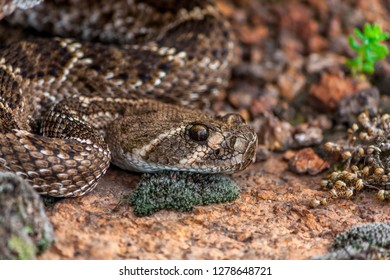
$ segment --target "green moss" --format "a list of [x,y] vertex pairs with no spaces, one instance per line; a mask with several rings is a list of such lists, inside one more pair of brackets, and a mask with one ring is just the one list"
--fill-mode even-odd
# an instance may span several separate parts
[[139,216],[143,216],[150,215],[156,212],[164,209],[182,211],[191,211],[196,205],[205,205],[213,203],[220,203],[232,201],[239,197],[240,191],[235,182],[228,177],[220,174],[200,174],[185,172],[168,172],[164,172],[149,174],[144,174],[137,189],[133,192],[130,199],[130,203],[134,208],[134,213]]
[[34,245],[32,244],[30,239],[25,239],[20,236],[14,235],[12,235],[8,241],[8,247],[13,251],[14,251],[18,259],[23,260],[35,259],[36,253],[36,249]]

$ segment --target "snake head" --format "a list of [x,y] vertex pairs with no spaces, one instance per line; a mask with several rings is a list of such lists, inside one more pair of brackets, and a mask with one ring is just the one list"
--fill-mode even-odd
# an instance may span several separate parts
[[257,136],[253,129],[248,126],[239,114],[229,114],[217,117],[199,111],[176,106],[153,102],[145,107],[141,106],[114,122],[107,133],[106,139],[112,153],[112,163],[124,169],[142,172],[153,172],[165,170],[187,171],[201,173],[233,173],[244,169],[254,161],[257,147]]

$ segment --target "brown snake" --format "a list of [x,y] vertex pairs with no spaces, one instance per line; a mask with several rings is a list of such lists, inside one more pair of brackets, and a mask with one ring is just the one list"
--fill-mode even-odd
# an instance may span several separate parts
[[[54,196],[80,196],[93,189],[111,162],[124,169],[142,172],[153,172],[161,170],[174,170],[207,173],[230,173],[243,170],[254,160],[257,141],[257,136],[238,114],[215,116],[193,108],[207,107],[214,93],[226,85],[233,53],[233,45],[228,25],[211,0],[184,1],[118,0],[114,4],[104,1],[53,0],[44,2],[32,9],[17,12],[5,19],[11,24],[28,25],[44,37],[49,33],[70,37],[79,37],[81,41],[59,38],[36,38],[17,41],[0,50],[0,169],[16,173],[32,185],[39,193]],[[34,1],[7,0],[0,3],[1,15],[10,14],[13,9]]]

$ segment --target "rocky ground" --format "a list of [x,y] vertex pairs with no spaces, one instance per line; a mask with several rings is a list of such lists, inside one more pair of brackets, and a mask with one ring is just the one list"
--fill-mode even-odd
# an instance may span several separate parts
[[39,257],[42,259],[305,259],[326,253],[335,235],[356,224],[388,220],[390,208],[389,203],[377,201],[375,192],[362,192],[351,200],[339,200],[326,207],[312,209],[308,207],[309,200],[314,196],[324,194],[318,184],[320,177],[298,176],[288,170],[287,163],[278,155],[274,155],[265,162],[255,164],[245,171],[232,177],[242,189],[241,197],[232,203],[196,207],[194,211],[187,213],[168,211],[162,211],[148,217],[138,217],[134,215],[133,209],[124,202],[139,180],[139,176],[112,168],[93,192],[81,198],[60,200],[47,208],[47,215],[53,224],[57,242],[46,252]]

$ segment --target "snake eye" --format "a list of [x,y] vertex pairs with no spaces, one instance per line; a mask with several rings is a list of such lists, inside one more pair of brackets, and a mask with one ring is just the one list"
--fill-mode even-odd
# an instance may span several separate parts
[[189,128],[188,134],[191,139],[195,141],[203,141],[207,140],[209,136],[209,132],[208,127],[205,126],[201,124],[195,124]]

